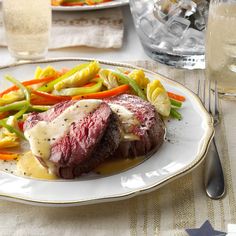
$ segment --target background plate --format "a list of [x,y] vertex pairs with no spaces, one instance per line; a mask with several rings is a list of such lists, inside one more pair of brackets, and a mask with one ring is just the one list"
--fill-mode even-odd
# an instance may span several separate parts
[[[167,139],[159,150],[148,159],[139,165],[126,171],[110,176],[95,178],[84,177],[74,180],[69,180],[46,181],[20,177],[4,172],[0,172],[0,196],[5,199],[33,204],[39,204],[51,206],[58,205],[63,206],[89,204],[108,201],[112,201],[130,197],[156,189],[163,185],[195,168],[203,159],[206,154],[208,147],[214,132],[212,117],[207,112],[197,96],[192,92],[180,84],[150,71],[144,70],[148,78],[153,79],[160,79],[161,81],[168,90],[184,95],[187,98],[182,109],[183,120],[179,121],[173,120],[167,123]],[[32,79],[35,69],[38,65],[43,67],[51,65],[58,69],[67,67],[70,68],[89,59],[64,59],[54,59],[36,62],[0,67],[0,89],[8,88],[9,84],[2,79],[5,74],[9,74],[20,80],[27,80]],[[136,67],[130,65],[110,62],[104,62],[100,61],[102,67],[105,68],[123,67],[127,69]]]
[[129,2],[129,0],[113,0],[113,1],[100,4],[96,5],[88,6],[76,6],[72,7],[58,6],[54,6],[53,5],[52,10],[57,11],[81,11],[96,10],[110,8],[118,7],[120,6],[127,5]]

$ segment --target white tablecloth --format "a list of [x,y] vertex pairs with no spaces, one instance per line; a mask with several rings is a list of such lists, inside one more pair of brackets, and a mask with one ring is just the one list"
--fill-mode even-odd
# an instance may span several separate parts
[[[109,203],[76,207],[69,207],[61,208],[57,207],[51,208],[26,205],[0,200],[0,235],[14,235],[18,236],[45,235],[77,235],[120,236],[150,235],[165,236],[187,236],[185,228],[198,228],[208,219],[215,229],[226,231],[227,225],[236,223],[236,167],[235,158],[236,141],[235,137],[236,131],[236,125],[235,121],[236,113],[236,102],[220,101],[222,116],[222,120],[217,137],[217,142],[220,143],[219,149],[225,174],[227,189],[227,194],[223,199],[215,201],[209,199],[206,195],[203,186],[203,165],[199,166],[190,173],[170,183],[151,193],[143,195],[126,200]],[[204,79],[204,71],[194,71],[178,70],[167,67],[154,62],[146,61],[133,62],[132,63],[161,73],[184,84],[189,88],[196,92],[198,79]]]
[[[217,137],[217,141],[221,144],[220,151],[227,184],[227,194],[225,198],[217,201],[213,201],[206,197],[203,187],[203,168],[200,166],[189,174],[182,177],[154,192],[122,201],[86,206],[66,208],[52,208],[33,206],[9,202],[0,200],[0,235],[6,236],[11,235],[19,236],[42,235],[76,235],[87,236],[94,235],[103,236],[120,235],[125,236],[131,235],[186,236],[184,228],[191,228],[200,227],[203,222],[208,219],[215,228],[219,230],[226,230],[228,223],[236,223],[236,165],[235,161],[236,145],[236,125],[235,121],[236,113],[236,104],[232,102],[221,101],[221,110],[223,114],[223,119],[219,128],[221,133]],[[134,63],[161,73],[184,84],[196,92],[197,80],[204,78],[204,71],[194,71],[178,70],[167,67],[151,61],[144,53],[140,43],[135,33],[128,7],[123,8],[125,18],[125,38],[123,47],[118,50],[107,50],[87,48],[81,48],[50,51],[48,57],[76,56],[77,57],[91,57],[105,60],[124,61],[130,61]],[[5,48],[0,48],[0,64],[5,64],[11,61],[9,54]]]

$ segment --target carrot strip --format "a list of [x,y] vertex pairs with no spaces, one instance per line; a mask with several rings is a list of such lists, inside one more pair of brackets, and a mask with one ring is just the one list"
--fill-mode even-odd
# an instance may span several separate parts
[[61,101],[51,99],[51,100],[47,98],[37,97],[35,97],[31,99],[31,105],[54,105],[60,102]]
[[18,154],[16,153],[2,152],[0,152],[0,160],[7,160],[5,161],[16,160],[18,158]]
[[87,5],[94,5],[103,3],[111,1],[112,0],[99,0],[101,1],[95,0],[87,0],[85,1]]
[[60,5],[62,6],[83,6],[84,4],[85,3],[75,2],[65,2]]
[[90,87],[96,84],[96,82],[91,82],[89,83],[88,83],[82,86],[83,87]]
[[87,0],[85,1],[87,5],[95,5],[97,4],[93,1],[91,0]]
[[[70,96],[55,95],[48,93],[40,91],[34,90],[32,90],[31,93],[43,98],[55,101],[60,102],[60,101],[71,100],[72,97]],[[81,87],[90,87],[96,84],[96,82],[91,82],[89,83],[88,83]]]
[[[32,94],[36,95],[38,97],[32,97],[31,100],[31,104],[36,105],[53,105],[59,102],[66,101],[66,100],[70,100],[73,98],[70,96],[55,95],[48,93],[36,90],[32,90],[31,93]],[[88,83],[81,87],[90,87],[96,84],[96,82],[91,82],[89,83]]]
[[72,97],[72,100],[87,99],[101,99],[110,97],[114,96],[127,92],[129,89],[130,88],[129,85],[125,84],[123,85],[122,85],[110,90],[100,92],[88,94],[75,96]]
[[23,132],[24,121],[20,120],[22,121],[18,121],[18,126],[21,132],[22,131]]
[[67,100],[71,100],[71,97],[69,96],[59,96],[51,94],[48,93],[35,90],[34,90],[32,91],[31,92],[31,93],[43,98],[50,100],[56,101],[58,102]]
[[185,101],[185,97],[174,93],[172,92],[167,92],[167,93],[169,97],[178,101],[182,101],[181,102]]
[[0,120],[5,118],[9,116],[11,114],[7,111],[5,112],[0,112]]
[[[40,79],[35,79],[27,81],[22,82],[23,85],[27,86],[41,83],[48,82],[49,82],[57,78],[54,76],[49,76],[51,77],[47,77]],[[20,89],[15,85],[13,85],[13,86],[7,89],[0,93],[0,97],[1,97],[5,94],[10,93],[8,92],[14,91]]]

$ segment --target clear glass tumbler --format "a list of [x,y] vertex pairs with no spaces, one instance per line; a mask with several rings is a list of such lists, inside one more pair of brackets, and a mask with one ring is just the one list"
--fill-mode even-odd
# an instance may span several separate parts
[[236,99],[236,0],[212,0],[210,6],[209,11],[209,15],[207,28],[206,45],[206,68],[207,78],[213,81],[217,80],[218,91],[223,97]]
[[51,23],[51,0],[21,0],[20,2],[16,0],[3,0],[3,4],[2,8],[3,12],[3,20],[8,48],[11,55],[18,60],[33,60],[43,58],[46,54],[48,50],[49,37],[50,33]]
[[205,68],[205,28],[207,21],[209,2],[205,0],[130,0],[130,6],[136,29],[145,52],[152,58],[162,63],[180,68],[194,69],[198,68],[202,69]]

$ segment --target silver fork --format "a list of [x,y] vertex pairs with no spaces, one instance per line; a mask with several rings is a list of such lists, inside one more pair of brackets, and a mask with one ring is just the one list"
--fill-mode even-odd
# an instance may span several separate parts
[[[214,136],[213,139],[209,149],[209,151],[206,158],[204,182],[206,193],[211,199],[219,199],[223,197],[225,193],[225,189],[224,176],[219,154],[215,140]],[[207,88],[206,83],[204,79],[203,88],[203,93],[201,90],[201,84],[199,79],[198,84],[198,95],[201,99],[204,105],[208,111],[213,117],[214,121],[214,126],[216,127],[219,123],[218,94],[216,81],[214,84],[214,98],[212,99],[211,83],[209,82]]]

